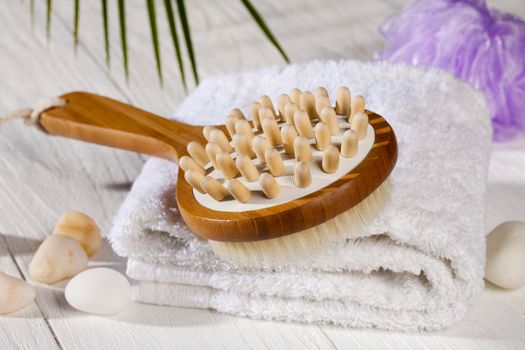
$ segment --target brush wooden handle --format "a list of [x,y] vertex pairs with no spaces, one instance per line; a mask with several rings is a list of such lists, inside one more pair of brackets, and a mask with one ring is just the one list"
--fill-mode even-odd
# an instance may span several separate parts
[[65,106],[52,108],[42,113],[39,122],[41,128],[49,134],[63,136],[89,142],[128,150],[160,157],[175,161],[182,155],[187,154],[186,146],[191,141],[205,142],[201,126],[193,126],[169,120],[135,107],[106,97],[84,92],[73,92],[60,96],[68,102]]

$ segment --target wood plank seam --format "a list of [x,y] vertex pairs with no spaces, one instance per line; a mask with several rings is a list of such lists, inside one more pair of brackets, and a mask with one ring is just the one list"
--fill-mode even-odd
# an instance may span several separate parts
[[[8,243],[5,238],[4,233],[0,233],[0,235],[3,245],[8,249],[6,249],[11,259],[19,274],[23,280],[28,281],[20,266],[14,256]],[[57,345],[59,349],[63,349],[63,348],[53,328],[49,322],[47,317],[44,315],[43,311],[38,302],[36,297],[34,302],[39,312],[47,326]],[[37,292],[38,294],[38,289],[36,286]]]

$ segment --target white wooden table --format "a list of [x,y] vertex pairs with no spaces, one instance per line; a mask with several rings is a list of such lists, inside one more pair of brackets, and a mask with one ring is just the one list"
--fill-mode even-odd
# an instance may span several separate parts
[[[411,334],[259,321],[236,318],[207,311],[134,304],[116,317],[102,317],[80,313],[68,306],[63,295],[63,285],[38,288],[36,302],[23,310],[0,318],[0,349],[33,348],[95,349],[228,348],[344,348],[361,347],[383,349],[458,348],[525,349],[525,288],[509,293],[489,285],[461,323],[446,331],[437,333]],[[87,90],[132,103],[159,114],[169,114],[184,97],[165,21],[163,7],[158,7],[166,82],[164,89],[159,86],[150,47],[149,30],[143,1],[127,1],[132,79],[126,84],[120,60],[119,39],[114,2],[110,1],[112,59],[111,70],[105,69],[99,1],[81,1],[80,45],[75,56],[72,43],[72,2],[65,0],[55,0],[51,44],[46,44],[44,25],[44,1],[37,1],[35,29],[31,30],[28,1],[3,2],[0,14],[0,113],[29,105],[40,97],[57,95],[72,90]],[[40,241],[48,235],[60,214],[67,210],[80,210],[91,214],[107,234],[113,216],[143,164],[145,158],[130,153],[44,135],[19,123],[11,123],[0,127],[0,270],[26,279],[28,264]],[[294,62],[323,58],[351,58],[368,59],[384,44],[376,28],[386,17],[399,10],[408,0],[384,1],[333,0],[327,1],[284,1],[254,0]],[[187,2],[200,71],[203,77],[230,70],[246,69],[282,63],[281,58],[265,39],[237,0],[193,0]],[[525,219],[525,176],[518,166],[492,169],[489,199],[488,226],[505,219]],[[494,150],[509,158],[509,164],[525,164],[525,140],[519,140],[510,145],[499,145]],[[106,241],[103,250],[91,260],[91,265],[111,265],[123,271],[126,262],[114,254]],[[492,5],[525,17],[525,3],[521,0],[493,0]],[[511,171],[515,176],[501,176]]]

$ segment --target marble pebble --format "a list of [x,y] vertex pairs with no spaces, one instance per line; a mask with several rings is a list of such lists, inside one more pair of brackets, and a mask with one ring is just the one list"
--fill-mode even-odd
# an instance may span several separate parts
[[68,303],[74,308],[84,312],[105,315],[115,314],[124,309],[131,299],[131,287],[126,277],[115,270],[103,267],[87,269],[75,276],[67,285],[65,289],[65,297]]
[[487,260],[485,270],[485,278],[497,286],[508,289],[515,289],[525,285],[525,222],[515,221],[509,221],[501,224],[492,230],[487,239]]

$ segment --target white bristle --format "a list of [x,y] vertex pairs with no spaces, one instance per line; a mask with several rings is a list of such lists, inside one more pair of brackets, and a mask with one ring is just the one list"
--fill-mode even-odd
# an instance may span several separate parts
[[324,249],[332,246],[336,242],[362,237],[367,234],[367,225],[380,215],[382,209],[389,199],[388,181],[386,181],[359,204],[334,218],[312,228],[279,238],[252,242],[230,242],[208,241],[215,255],[224,260],[232,260],[247,266],[259,266],[263,265],[274,266],[310,258],[319,253]]

